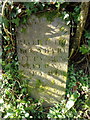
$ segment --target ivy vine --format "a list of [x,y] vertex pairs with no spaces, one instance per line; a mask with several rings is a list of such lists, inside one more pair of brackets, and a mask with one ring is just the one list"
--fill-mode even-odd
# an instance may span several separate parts
[[[22,81],[21,80],[23,76],[22,75],[19,71],[18,68],[18,63],[16,39],[16,32],[17,34],[16,27],[18,27],[22,22],[22,24],[26,24],[29,17],[33,14],[38,15],[39,13],[43,13],[47,12],[47,19],[50,20],[56,15],[56,11],[58,14],[59,10],[60,4],[59,2],[53,3],[55,2],[47,3],[34,2],[26,3],[27,2],[19,3],[9,2],[6,0],[7,1],[3,2],[2,11],[2,47],[3,51],[2,58],[3,78],[2,83],[1,89],[2,87],[2,91],[1,93],[2,97],[0,105],[1,105],[1,113],[2,113],[1,117],[4,118],[24,118],[31,119],[29,118],[37,119],[45,119],[46,117],[46,111],[47,110],[43,109],[42,104],[43,101],[39,101],[32,99],[28,93],[27,88],[27,84],[28,84],[26,80]],[[51,13],[51,15],[49,14]],[[50,18],[49,16],[50,15]]]
[[[42,107],[42,105],[43,101],[40,101],[32,99],[27,90],[27,84],[28,84],[26,80],[22,81],[21,80],[23,76],[22,75],[19,71],[18,68],[18,63],[16,39],[16,32],[17,34],[16,27],[17,27],[21,24],[26,24],[29,17],[33,14],[38,15],[39,13],[43,13],[47,12],[48,13],[47,16],[48,20],[50,20],[56,15],[56,11],[59,14],[62,19],[66,20],[66,24],[70,24],[71,21],[69,20],[73,17],[75,17],[77,23],[79,20],[78,15],[80,10],[81,9],[77,7],[75,10],[78,12],[72,14],[68,12],[65,10],[63,10],[63,6],[65,7],[66,4],[63,4],[61,8],[60,6],[60,2],[48,2],[50,3],[45,2],[41,3],[42,2],[33,2],[27,3],[21,2],[23,3],[13,2],[9,2],[6,0],[7,1],[3,2],[2,11],[2,48],[3,52],[2,59],[3,76],[1,89],[1,93],[2,99],[0,99],[0,108],[1,108],[0,112],[2,113],[1,116],[3,118],[9,118],[7,119],[14,118],[20,118],[18,119],[26,118],[27,120],[32,119],[38,120],[39,119],[47,119],[47,107],[46,109]],[[73,97],[79,97],[79,95],[75,94],[77,95],[73,95]],[[87,38],[89,36],[87,32],[86,34],[85,34]],[[81,52],[83,52],[83,49],[81,47]],[[48,15],[51,13],[51,16]],[[55,113],[56,115],[56,111],[55,109]],[[51,112],[54,111],[53,109]],[[53,116],[52,113],[51,116]]]

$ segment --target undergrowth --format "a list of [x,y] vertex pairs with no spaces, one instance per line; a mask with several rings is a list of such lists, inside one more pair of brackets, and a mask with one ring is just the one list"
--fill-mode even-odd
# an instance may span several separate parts
[[[66,99],[65,99],[58,104],[55,104],[55,106],[50,108],[49,113],[44,110],[46,109],[42,107],[43,101],[35,100],[28,94],[27,87],[28,81],[26,80],[21,81],[22,77],[23,77],[21,73],[18,70],[18,61],[16,53],[16,46],[15,37],[14,35],[16,31],[15,32],[15,27],[19,26],[21,20],[23,24],[26,24],[27,20],[27,19],[32,13],[36,13],[39,12],[50,9],[52,10],[51,4],[49,3],[42,3],[42,4],[32,2],[31,4],[25,3],[17,5],[15,2],[12,6],[12,3],[7,3],[4,9],[5,9],[5,13],[2,19],[3,19],[3,23],[5,28],[1,29],[3,30],[3,47],[2,45],[3,51],[3,58],[2,56],[3,62],[2,64],[3,68],[3,78],[1,82],[1,89],[0,108],[0,117],[8,120],[12,118],[18,119],[22,120],[23,118],[36,120],[41,119],[41,120],[53,118],[67,118],[65,119],[72,118],[82,118],[90,119],[90,90],[89,92],[90,86],[90,81],[89,83],[90,77],[86,75],[85,74],[82,70],[81,70],[77,72],[74,71],[74,67],[72,65],[69,70],[67,87],[66,92]],[[62,16],[62,18],[66,19],[67,22],[70,22],[68,13],[64,12]],[[54,5],[52,5],[55,9],[60,7],[59,6],[60,2],[58,2]],[[85,48],[81,47],[83,48],[80,48],[81,52],[88,53],[86,52],[88,51],[85,52]]]
[[68,73],[68,78],[66,93],[66,99],[65,99],[58,104],[55,104],[55,106],[49,110],[48,117],[49,118],[57,118],[57,119],[58,120],[58,118],[62,119],[62,118],[71,119],[69,118],[74,119],[90,119],[90,76],[86,75],[82,70],[80,70],[77,72],[74,71],[74,69],[73,65],[71,66],[70,67]]

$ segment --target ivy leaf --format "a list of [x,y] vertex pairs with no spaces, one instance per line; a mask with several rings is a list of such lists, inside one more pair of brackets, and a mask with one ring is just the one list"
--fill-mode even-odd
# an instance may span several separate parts
[[90,31],[86,31],[85,33],[85,37],[88,39],[90,39]]
[[65,14],[64,19],[68,18],[69,16],[69,14]]
[[17,17],[17,18],[12,20],[12,23],[15,23],[17,27],[18,26],[19,26],[20,19]]
[[88,40],[88,45],[90,48],[90,40]]
[[9,20],[8,19],[4,17],[3,19],[2,17],[2,22],[4,23],[5,27],[8,27],[9,25]]
[[27,15],[31,15],[32,11],[31,13],[31,10],[27,9],[27,11],[26,9]]
[[12,114],[11,113],[7,113],[4,117],[5,118],[7,118],[11,116]]
[[34,2],[30,3],[27,2],[25,3],[24,4],[27,9],[29,9],[32,8],[30,9],[34,8]]
[[35,13],[38,11],[37,7],[36,9],[35,7],[32,11]]
[[65,113],[74,106],[74,104],[77,100],[77,99],[80,95],[77,91],[73,93],[67,102],[65,108],[65,112],[64,110]]
[[[57,2],[57,4],[55,5],[58,9],[60,6],[60,2]],[[55,4],[54,2],[53,4]]]
[[25,6],[28,10],[30,6],[28,3],[24,3]]
[[7,36],[3,36],[6,41],[9,41],[11,39]]
[[86,54],[90,51],[88,47],[89,46],[82,45],[80,48],[80,52],[82,52],[82,54]]
[[86,105],[90,108],[90,94],[86,101]]

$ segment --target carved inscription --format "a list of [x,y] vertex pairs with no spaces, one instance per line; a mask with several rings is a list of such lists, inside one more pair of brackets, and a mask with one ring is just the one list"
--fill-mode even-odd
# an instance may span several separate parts
[[[17,41],[17,45],[18,57],[20,65],[20,70],[22,70],[25,77],[25,79],[29,80],[29,82],[28,89],[33,98],[37,98],[44,99],[45,101],[45,105],[55,103],[59,101],[60,101],[61,97],[65,92],[66,81],[67,75],[68,58],[69,38],[69,27],[65,25],[65,24],[60,18],[56,18],[51,22],[47,21],[47,19],[43,17],[41,18],[35,17],[37,16],[33,16],[28,20],[28,24],[25,26],[22,25],[22,26],[18,28]],[[24,33],[20,31],[23,29],[26,29]]]

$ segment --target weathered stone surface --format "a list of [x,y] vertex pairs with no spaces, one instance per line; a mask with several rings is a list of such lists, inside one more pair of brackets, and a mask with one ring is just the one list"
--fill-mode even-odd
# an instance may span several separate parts
[[44,17],[39,18],[35,16],[32,16],[28,21],[27,25],[25,26],[21,25],[18,29],[17,38],[17,45],[18,57],[20,64],[19,68],[22,70],[25,77],[25,79],[29,80],[28,89],[32,97],[45,100],[45,105],[52,105],[55,103],[60,101],[62,97],[65,93],[66,82],[67,74],[68,59],[69,39],[69,27],[65,25],[65,21],[64,23],[60,18],[54,18],[52,22],[46,21],[48,20]]

